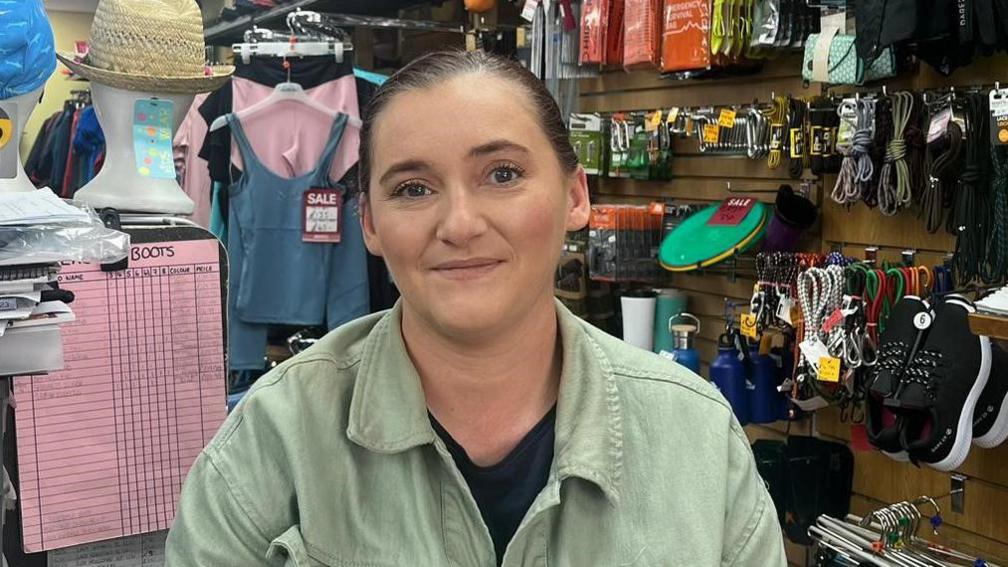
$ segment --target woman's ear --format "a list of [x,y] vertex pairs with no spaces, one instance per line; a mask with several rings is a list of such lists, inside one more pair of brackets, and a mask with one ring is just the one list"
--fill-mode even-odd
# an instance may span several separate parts
[[375,230],[373,214],[368,193],[362,191],[358,196],[358,202],[359,218],[366,247],[372,255],[381,257],[382,253],[380,243]]
[[579,165],[575,173],[569,176],[568,201],[568,211],[566,227],[567,231],[575,231],[583,229],[588,223],[591,212],[591,207],[588,190],[587,176],[585,170]]

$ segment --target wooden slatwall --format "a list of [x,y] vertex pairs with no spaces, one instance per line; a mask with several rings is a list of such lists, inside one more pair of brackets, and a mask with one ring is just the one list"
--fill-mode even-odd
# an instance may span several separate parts
[[[745,104],[756,98],[765,102],[774,93],[803,97],[821,93],[819,88],[805,88],[800,77],[800,58],[789,57],[769,62],[758,75],[710,80],[668,81],[651,72],[610,72],[581,82],[580,112],[668,109],[673,106]],[[784,167],[771,171],[763,161],[700,155],[695,142],[680,140],[675,143],[674,180],[666,182],[600,178],[592,180],[594,202],[637,203],[669,199],[686,202],[713,203],[730,196],[726,182],[741,191],[774,190],[783,182],[798,188]],[[918,263],[937,266],[954,247],[954,240],[945,234],[929,235],[911,211],[890,219],[860,204],[849,211],[828,199],[835,178],[827,175],[814,195],[822,206],[821,220],[811,231],[807,249],[827,251],[837,245],[851,256],[862,257],[866,246],[880,246],[879,259],[898,260],[902,248],[918,249]],[[964,514],[953,514],[949,497],[941,498],[945,522],[938,539],[966,550],[980,553],[1002,564],[1008,564],[1008,445],[990,450],[974,448],[959,472],[967,476]],[[925,495],[940,497],[950,493],[950,474],[892,461],[879,452],[856,452],[852,505],[853,513],[864,514],[885,504]],[[731,282],[725,275],[696,275],[672,274],[671,286],[688,292],[691,311],[700,317],[703,327],[697,341],[705,377],[717,350],[717,339],[722,330],[725,298],[747,304],[755,282],[742,276]],[[1008,57],[983,59],[945,79],[927,67],[887,83],[889,90],[989,83],[999,79],[1008,84]],[[850,424],[841,422],[838,410],[831,408],[819,412],[813,420],[791,424],[791,434],[815,434],[824,438],[846,442],[850,439]],[[747,428],[751,438],[784,438],[785,422]],[[788,555],[792,565],[807,565],[807,549],[788,544]],[[750,193],[764,202],[773,203],[774,193]]]

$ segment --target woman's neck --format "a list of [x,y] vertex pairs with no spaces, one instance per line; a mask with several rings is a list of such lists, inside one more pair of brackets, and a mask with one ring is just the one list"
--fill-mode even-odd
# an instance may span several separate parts
[[489,340],[478,342],[453,340],[436,332],[404,306],[402,324],[404,342],[419,374],[429,409],[442,426],[464,447],[472,460],[478,464],[492,464],[502,459],[549,410],[557,401],[562,357],[554,300],[550,297],[530,309],[527,317]]

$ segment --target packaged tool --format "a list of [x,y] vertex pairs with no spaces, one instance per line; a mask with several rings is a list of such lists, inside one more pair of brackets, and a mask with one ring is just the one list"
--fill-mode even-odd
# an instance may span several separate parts
[[605,63],[605,37],[608,23],[609,5],[609,0],[584,0],[581,9],[581,25],[580,52],[579,61],[581,65]]
[[661,49],[661,71],[666,72],[706,69],[711,67],[710,35],[711,31],[711,3],[704,0],[665,0]]
[[660,60],[661,29],[662,19],[661,0],[625,0],[623,65],[626,70],[649,69],[654,69],[658,67]]
[[569,120],[569,130],[570,140],[579,161],[587,174],[594,175],[602,174],[604,167],[604,122],[601,114],[581,114],[571,113]]

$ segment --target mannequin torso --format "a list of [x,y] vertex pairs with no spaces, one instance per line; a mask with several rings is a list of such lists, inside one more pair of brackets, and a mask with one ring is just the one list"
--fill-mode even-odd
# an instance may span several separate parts
[[19,192],[32,191],[36,189],[25,172],[22,163],[19,145],[26,123],[36,107],[44,87],[40,87],[34,91],[6,100],[0,101],[0,108],[9,116],[13,129],[9,142],[0,149],[0,163],[15,163],[14,175],[12,178],[3,172],[4,168],[0,166],[0,192]]

